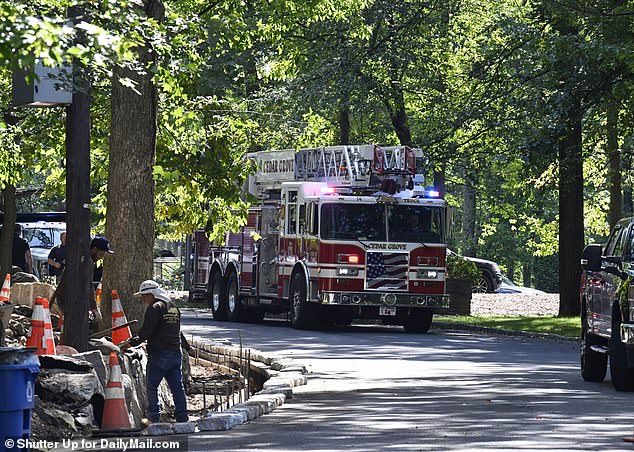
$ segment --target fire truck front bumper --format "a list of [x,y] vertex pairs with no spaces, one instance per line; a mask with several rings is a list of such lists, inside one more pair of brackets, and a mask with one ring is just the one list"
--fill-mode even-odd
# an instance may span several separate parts
[[441,308],[445,309],[449,308],[449,295],[433,294],[434,295],[424,294],[394,293],[378,292],[322,292],[320,295],[320,303],[326,305],[368,306],[420,307]]

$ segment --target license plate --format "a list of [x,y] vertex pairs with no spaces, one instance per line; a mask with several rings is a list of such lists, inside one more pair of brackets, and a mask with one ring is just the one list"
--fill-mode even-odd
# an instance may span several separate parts
[[396,307],[380,306],[379,313],[379,315],[386,316],[396,316]]

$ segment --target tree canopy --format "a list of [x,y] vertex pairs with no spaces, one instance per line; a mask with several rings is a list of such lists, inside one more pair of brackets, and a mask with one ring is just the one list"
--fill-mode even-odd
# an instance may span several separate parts
[[[617,215],[632,213],[631,169],[632,151],[631,78],[633,61],[632,1],[610,0],[567,2],[500,0],[461,1],[311,0],[256,2],[165,1],[165,18],[160,23],[141,13],[142,0],[87,2],[92,22],[71,28],[65,18],[69,0],[41,0],[27,4],[12,0],[0,0],[0,89],[4,115],[0,120],[0,185],[46,185],[45,196],[62,192],[64,167],[62,111],[16,110],[10,107],[11,74],[16,69],[30,67],[37,58],[50,66],[75,58],[89,67],[93,87],[92,176],[95,228],[105,217],[105,190],[111,82],[134,87],[132,79],[111,77],[115,66],[151,73],[159,97],[155,173],[157,233],[174,237],[204,226],[216,237],[242,224],[248,200],[241,189],[251,168],[244,164],[247,151],[349,143],[408,144],[421,147],[429,156],[428,178],[443,173],[448,200],[460,207],[459,232],[451,247],[497,261],[511,277],[548,290],[558,291],[557,269],[551,258],[564,251],[567,261],[578,255],[584,240],[601,240],[609,230],[608,211],[618,204]],[[138,65],[138,52],[148,42],[155,57],[151,65]],[[564,276],[565,291],[571,291],[577,267]],[[77,44],[76,34],[82,34],[85,44]],[[574,228],[563,237],[562,226]]]

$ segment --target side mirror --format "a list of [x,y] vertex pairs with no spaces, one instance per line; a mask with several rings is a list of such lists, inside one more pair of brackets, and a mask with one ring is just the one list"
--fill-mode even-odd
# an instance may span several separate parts
[[620,269],[622,268],[622,257],[620,256],[605,256],[604,255],[603,260],[609,263],[613,264]]
[[592,244],[585,247],[582,254],[581,265],[584,270],[591,271],[601,271],[602,263],[602,245],[598,244]]

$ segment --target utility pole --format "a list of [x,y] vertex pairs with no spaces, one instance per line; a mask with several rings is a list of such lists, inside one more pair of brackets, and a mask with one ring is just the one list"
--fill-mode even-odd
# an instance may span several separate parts
[[[73,88],[72,103],[67,107],[66,124],[66,163],[67,248],[64,289],[61,295],[64,308],[64,343],[80,351],[85,351],[88,345],[89,325],[88,315],[90,291],[94,291],[92,280],[93,263],[90,254],[90,206],[91,202],[90,185],[90,109],[91,99],[89,78],[84,66],[76,59],[73,63]],[[68,8],[68,17],[74,24],[88,21],[80,7],[74,6]]]

